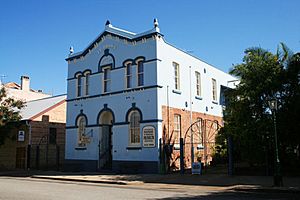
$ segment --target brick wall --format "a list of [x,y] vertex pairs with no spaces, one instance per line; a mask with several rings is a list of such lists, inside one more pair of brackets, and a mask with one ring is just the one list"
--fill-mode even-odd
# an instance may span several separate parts
[[[62,123],[66,123],[66,102],[63,102],[63,103],[54,108],[47,112],[43,113],[43,115],[45,115],[49,116],[49,121],[52,122]],[[35,121],[42,121],[42,116],[39,116],[39,117],[32,119]]]
[[192,123],[196,122],[198,119],[202,119],[202,123],[196,123],[190,128],[191,123],[190,116],[190,111],[188,110],[162,106],[163,130],[163,140],[164,144],[169,144],[174,146],[173,150],[170,156],[170,165],[173,170],[178,170],[180,165],[179,164],[179,158],[180,154],[179,145],[179,137],[174,134],[174,115],[180,115],[181,119],[181,136],[184,141],[184,159],[186,168],[191,168],[191,131],[193,135],[194,161],[200,160],[206,164],[208,164],[212,160],[212,156],[213,150],[215,143],[215,137],[220,126],[223,122],[221,117],[209,115],[204,113],[192,112]]

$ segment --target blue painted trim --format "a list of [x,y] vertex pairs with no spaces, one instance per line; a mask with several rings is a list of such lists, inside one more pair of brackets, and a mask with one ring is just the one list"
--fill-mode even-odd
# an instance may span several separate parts
[[110,112],[111,113],[113,118],[112,123],[113,125],[115,121],[115,116],[113,110],[107,107],[107,104],[104,104],[104,108],[99,112],[97,116],[97,120],[96,124],[99,124],[100,126],[99,122],[101,115],[103,112]]
[[137,66],[137,62],[136,61],[140,59],[142,59],[142,62],[146,62],[144,61],[146,60],[144,56],[139,56],[134,59],[134,62]]
[[141,150],[143,148],[141,147],[128,147],[125,149],[130,150]]
[[79,100],[83,100],[87,99],[100,97],[105,96],[118,94],[128,92],[130,92],[144,90],[155,88],[161,88],[164,86],[156,85],[152,85],[154,86],[149,86],[134,88],[123,90],[107,93],[95,95],[82,97],[70,99],[65,100],[68,102]]
[[140,116],[140,124],[142,120],[143,122],[143,118],[142,111],[137,107],[136,106],[134,102],[132,106],[127,112],[126,115],[125,122],[129,123],[129,118],[128,120],[129,115],[132,111],[136,111],[135,110],[139,112]]
[[88,119],[86,115],[84,114],[82,109],[81,108],[80,112],[79,116],[78,114],[75,120],[75,126],[78,127],[77,123],[80,116],[81,118],[81,116],[85,117],[86,123],[86,127],[88,124]]
[[[163,122],[163,120],[161,119],[151,119],[147,120],[144,120],[140,121],[140,124],[151,123]],[[123,122],[115,122],[114,121],[113,126],[123,125],[127,125],[130,123],[125,121]],[[102,125],[97,123],[95,124],[88,125],[85,127],[101,127]],[[66,126],[66,129],[74,129],[78,128],[78,126]]]
[[202,100],[203,98],[199,96],[195,96],[195,99]]
[[128,122],[117,122],[113,124],[115,125],[113,126],[124,125],[128,125],[130,123]]
[[[142,62],[145,63],[149,63],[155,61],[160,61],[160,62],[163,60],[159,59],[149,59],[151,60],[146,60]],[[127,66],[124,66],[124,62],[126,62],[124,61],[122,66],[116,67],[111,69],[111,71],[124,68]],[[83,72],[79,71],[77,72],[76,72],[74,77],[66,79],[68,80],[66,81],[69,81],[75,79],[76,79],[76,75],[77,73],[81,73],[82,75],[82,73]],[[92,73],[92,70],[90,75],[94,75],[99,74],[104,72],[100,71],[99,71]],[[128,59],[125,61],[131,60],[134,61],[133,59]],[[107,66],[108,66],[108,65],[104,65],[100,67]],[[84,73],[86,71],[85,69]],[[90,70],[89,68],[88,70]]]
[[217,104],[218,106],[218,102],[216,101],[212,101],[213,104]]
[[65,129],[77,129],[79,127],[77,126],[66,126]]
[[75,150],[87,150],[87,148],[85,147],[75,147]]
[[142,123],[148,123],[159,122],[163,122],[163,120],[161,119],[151,119],[149,120],[143,120],[139,122]]
[[82,52],[80,54],[73,56],[72,55],[65,59],[67,61],[79,58],[82,56],[85,56],[89,51],[93,49],[95,43],[98,43],[101,39],[102,36],[107,36],[105,35],[109,34],[115,37],[117,36],[118,37],[121,39],[125,39],[130,42],[134,41],[138,42],[137,41],[143,40],[141,39],[146,38],[146,39],[150,38],[154,35],[161,36],[163,36],[163,34],[156,32],[145,35],[135,38],[132,39],[115,34],[107,31],[104,31],[101,35]]
[[182,92],[178,90],[172,90],[173,93],[177,94],[181,94]]
[[[113,54],[109,53],[109,49],[105,49],[104,52],[104,54],[100,59],[98,63],[98,72],[102,72],[102,68],[103,66],[107,66],[111,65],[111,68],[114,69],[115,67],[115,56],[114,58]],[[113,60],[113,63],[108,64],[104,65],[101,65],[100,67],[101,62],[104,57],[108,57],[106,56],[111,56]]]

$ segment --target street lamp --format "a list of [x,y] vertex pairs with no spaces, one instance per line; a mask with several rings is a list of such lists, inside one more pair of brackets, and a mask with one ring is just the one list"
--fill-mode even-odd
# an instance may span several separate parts
[[276,119],[277,103],[277,99],[275,98],[268,100],[268,102],[269,106],[272,112],[274,125],[274,131],[275,149],[275,156],[276,162],[275,160],[274,178],[274,186],[283,186],[283,182],[282,177],[280,171],[280,162],[278,150],[278,140],[277,136]]

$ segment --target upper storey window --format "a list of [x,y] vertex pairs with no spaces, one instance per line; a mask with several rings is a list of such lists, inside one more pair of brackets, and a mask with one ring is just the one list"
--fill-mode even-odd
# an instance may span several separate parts
[[212,79],[212,93],[213,101],[217,101],[217,84],[215,79]]
[[111,91],[111,68],[109,67],[104,67],[103,70],[103,92],[105,93]]
[[196,80],[196,95],[200,97],[201,95],[201,74],[197,71],[195,72]]
[[137,72],[138,82],[138,86],[143,86],[144,84],[144,65],[142,61],[139,61],[137,65]]
[[89,95],[89,83],[90,79],[89,81],[90,77],[90,72],[86,72],[85,75],[85,94],[86,96]]
[[174,62],[173,61],[174,74],[175,84],[175,88],[176,90],[180,90],[180,71],[179,64]]
[[77,76],[77,92],[76,90],[77,97],[80,97],[82,94],[82,90],[81,92],[82,88],[82,75],[80,74],[78,75]]
[[132,86],[132,65],[131,63],[127,63],[126,66],[125,80],[126,88],[131,88]]

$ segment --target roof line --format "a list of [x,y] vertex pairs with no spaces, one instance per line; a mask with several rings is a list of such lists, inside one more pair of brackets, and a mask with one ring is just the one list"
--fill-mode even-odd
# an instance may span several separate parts
[[67,94],[62,94],[54,96],[53,96],[42,98],[29,101],[27,101],[27,103],[32,102],[34,102],[47,99],[54,98],[66,95]]
[[65,100],[67,99],[65,99],[61,100],[61,101],[46,109],[35,115],[30,118],[29,119],[29,120],[33,120],[38,117],[51,110],[57,107],[67,101]]
[[196,56],[189,53],[174,45],[168,42],[163,38],[163,41],[170,46],[190,56],[200,61],[205,63],[206,64],[211,66],[215,69],[222,72],[231,75],[227,72],[225,72],[217,67],[203,60]]

